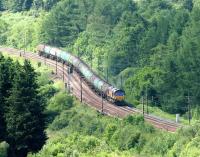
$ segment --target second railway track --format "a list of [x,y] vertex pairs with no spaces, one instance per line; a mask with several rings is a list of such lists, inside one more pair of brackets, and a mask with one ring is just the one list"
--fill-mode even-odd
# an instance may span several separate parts
[[[122,118],[130,114],[135,114],[133,113],[141,114],[143,113],[139,110],[125,106],[117,106],[105,100],[104,101],[103,112],[108,115],[111,116]],[[84,103],[92,107],[101,112],[102,108],[102,98],[93,91],[84,80],[82,85],[83,95],[82,99]],[[24,51],[19,50],[11,48],[1,47],[0,46],[0,51],[9,53],[10,54],[18,56],[21,54],[21,57],[23,57],[27,59],[31,59],[37,61],[42,62],[47,65],[48,65],[54,69],[56,68],[56,61],[49,59],[41,57],[37,54],[36,53],[28,52],[24,53]],[[145,114],[144,116],[145,120],[152,124],[153,125],[157,128],[165,130],[172,132],[175,132],[181,125],[169,120],[158,117],[151,115]],[[70,77],[70,83],[73,90],[71,91],[73,95],[74,95],[79,99],[81,99],[80,86],[80,77],[78,73],[74,72]],[[57,65],[57,74],[64,82],[68,82],[69,77],[67,75],[67,67],[65,64],[63,68],[63,64],[58,62]]]

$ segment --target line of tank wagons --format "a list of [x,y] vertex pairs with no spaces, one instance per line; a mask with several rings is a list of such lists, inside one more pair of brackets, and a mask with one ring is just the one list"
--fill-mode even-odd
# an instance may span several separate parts
[[81,73],[87,82],[95,88],[96,92],[97,90],[99,94],[103,94],[108,100],[116,103],[120,103],[124,101],[125,96],[125,92],[122,90],[116,88],[109,84],[98,76],[99,75],[96,75],[94,71],[89,68],[81,59],[75,56],[70,53],[57,48],[42,44],[41,44],[37,46],[37,51],[40,56],[56,59],[65,63],[66,63],[72,67],[79,73]]

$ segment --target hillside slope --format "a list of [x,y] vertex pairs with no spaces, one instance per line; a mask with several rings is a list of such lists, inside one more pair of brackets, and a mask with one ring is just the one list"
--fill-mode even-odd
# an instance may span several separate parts
[[[171,1],[165,0],[134,1],[130,0],[123,1],[113,0],[83,0],[77,0],[73,1],[65,0],[60,1],[56,0],[51,2],[47,1],[43,5],[36,0],[31,3],[31,7],[29,11],[19,10],[24,12],[11,13],[7,11],[16,11],[14,7],[24,5],[15,3],[3,3],[4,12],[2,12],[0,19],[0,25],[1,31],[0,40],[0,44],[19,48],[33,50],[40,43],[45,43],[66,49],[73,52],[84,60],[100,75],[116,86],[126,90],[126,100],[137,105],[146,93],[150,105],[158,107],[167,112],[174,113],[187,114],[188,106],[186,96],[192,96],[192,100],[193,118],[199,119],[199,81],[199,45],[199,16],[200,9],[198,0]],[[44,8],[47,4],[50,5],[49,9]],[[26,4],[30,1],[27,1],[22,4]],[[38,3],[38,7],[34,6]]]

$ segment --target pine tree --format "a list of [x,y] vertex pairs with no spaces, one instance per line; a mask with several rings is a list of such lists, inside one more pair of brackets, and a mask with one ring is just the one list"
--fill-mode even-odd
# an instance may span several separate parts
[[3,79],[2,66],[4,59],[2,55],[0,55],[0,141],[4,139],[5,132],[5,128],[4,113],[4,109],[3,96],[3,92],[2,94],[3,90]]
[[25,157],[29,151],[34,152],[40,150],[44,143],[45,143],[46,137],[44,130],[45,129],[44,116],[43,112],[44,108],[43,104],[39,101],[41,100],[38,95],[38,86],[36,82],[36,74],[28,61],[25,61],[23,67],[17,64],[18,69],[18,73],[16,75],[14,79],[14,84],[11,90],[11,94],[7,100],[6,124],[7,128],[8,136],[8,142],[11,147],[10,156],[17,157]]
[[4,117],[5,109],[5,100],[9,95],[9,90],[10,90],[12,86],[12,82],[14,74],[14,70],[12,65],[13,63],[11,59],[5,59],[0,53],[0,140],[4,140],[6,139],[6,135],[5,131],[6,129]]

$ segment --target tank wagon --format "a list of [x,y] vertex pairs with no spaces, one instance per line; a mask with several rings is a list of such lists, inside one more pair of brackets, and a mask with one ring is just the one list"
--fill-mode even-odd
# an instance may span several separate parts
[[125,92],[122,90],[116,88],[109,84],[98,76],[95,72],[88,67],[81,59],[75,56],[70,53],[57,48],[46,45],[41,44],[37,46],[37,50],[40,56],[49,57],[50,55],[53,59],[57,59],[56,58],[60,61],[63,61],[71,66],[73,66],[75,70],[83,75],[87,82],[91,85],[101,94],[105,95],[105,97],[109,100],[113,102],[121,102],[124,100],[125,96]]

